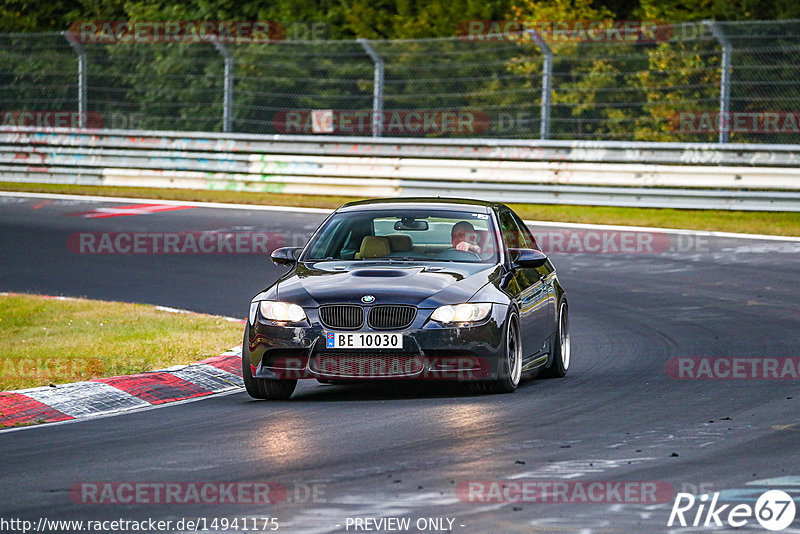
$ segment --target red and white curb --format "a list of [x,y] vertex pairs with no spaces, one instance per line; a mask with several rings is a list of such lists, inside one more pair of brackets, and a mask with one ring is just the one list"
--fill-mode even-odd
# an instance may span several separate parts
[[[243,385],[241,374],[241,346],[237,346],[219,355],[187,365],[178,365],[163,369],[138,374],[95,379],[88,381],[31,388],[0,393],[0,431],[5,427],[16,427],[23,424],[60,422],[107,415],[180,401],[184,401],[240,389]],[[174,313],[209,316],[205,314],[162,306],[154,306],[159,310]],[[79,298],[62,296],[36,295],[43,298],[62,300],[85,300]],[[214,316],[229,321],[242,323],[246,321],[230,317]],[[18,293],[0,292],[0,295],[18,295]]]
[[117,413],[236,390],[243,387],[241,375],[241,347],[235,347],[224,353],[195,363],[139,374],[98,379],[55,386],[45,386],[0,393],[0,428],[28,423],[58,422]]

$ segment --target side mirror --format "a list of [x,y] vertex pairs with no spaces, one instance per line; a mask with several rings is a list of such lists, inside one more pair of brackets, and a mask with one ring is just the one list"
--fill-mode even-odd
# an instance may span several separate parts
[[278,265],[294,265],[297,261],[296,255],[301,249],[298,247],[285,247],[276,249],[272,252],[270,257],[272,262]]
[[523,268],[538,268],[545,264],[548,258],[544,253],[538,250],[530,249],[511,249],[512,263]]

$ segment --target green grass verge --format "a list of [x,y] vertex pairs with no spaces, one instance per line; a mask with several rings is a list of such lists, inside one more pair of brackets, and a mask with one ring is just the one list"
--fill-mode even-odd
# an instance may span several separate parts
[[[566,222],[659,227],[791,236],[800,236],[800,212],[761,212],[714,210],[694,210],[558,205],[510,204],[520,216],[526,219]],[[145,198],[149,199],[238,203],[243,204],[297,206],[333,209],[346,202],[361,199],[356,197],[297,195],[247,192],[96,186],[86,186],[51,184],[26,184],[10,182],[0,182],[0,190]]]
[[149,305],[75,299],[62,300],[22,294],[0,294],[0,375],[0,391],[5,391],[149,371],[177,364],[186,364],[219,354],[241,342],[243,325],[213,316],[168,312]]

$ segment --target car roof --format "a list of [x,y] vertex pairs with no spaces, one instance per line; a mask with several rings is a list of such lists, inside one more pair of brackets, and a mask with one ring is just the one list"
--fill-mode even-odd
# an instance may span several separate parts
[[454,211],[483,209],[479,210],[488,213],[492,210],[503,206],[502,204],[471,199],[430,197],[410,197],[406,198],[382,198],[358,201],[347,203],[340,207],[337,211],[365,211],[379,209],[407,209],[411,208],[452,210]]

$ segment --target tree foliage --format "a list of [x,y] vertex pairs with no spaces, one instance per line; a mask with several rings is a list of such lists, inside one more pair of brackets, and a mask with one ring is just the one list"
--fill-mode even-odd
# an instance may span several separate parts
[[[372,110],[374,65],[355,37],[370,38],[385,62],[384,107],[388,110],[476,110],[491,117],[492,124],[515,123],[509,131],[490,131],[484,136],[538,137],[541,105],[543,54],[531,39],[499,39],[489,43],[456,38],[461,23],[472,20],[559,21],[611,21],[621,19],[659,21],[692,35],[674,35],[672,39],[637,42],[595,42],[578,39],[548,42],[553,54],[551,138],[713,141],[715,135],[674,132],[674,115],[682,111],[718,109],[720,75],[720,46],[701,20],[733,21],[800,18],[800,3],[795,0],[438,0],[189,0],[180,3],[169,0],[6,0],[0,6],[0,110],[75,110],[77,91],[75,52],[59,33],[80,21],[277,21],[288,29],[285,42],[228,45],[234,59],[234,131],[272,133],[275,117],[288,110]],[[198,43],[123,43],[87,46],[89,110],[108,116],[116,112],[140,116],[137,128],[219,131],[222,127],[223,55],[208,42]],[[740,26],[730,23],[726,30],[734,45],[731,111],[797,110],[800,105],[800,67],[796,59],[800,41],[793,23]],[[323,33],[306,33],[311,23]],[[310,38],[325,38],[325,43],[307,42]],[[35,38],[32,32],[48,32]]]
[[191,0],[184,2],[161,0],[5,0],[0,7],[0,32],[31,32],[65,30],[75,21],[150,20],[257,20],[323,22],[329,26],[331,38],[342,39],[357,37],[392,39],[453,36],[458,22],[466,20],[495,20],[521,15],[548,15],[550,20],[565,20],[576,14],[598,14],[604,17],[656,19],[677,22],[708,19],[725,20],[762,20],[800,18],[800,3],[793,0],[640,0],[633,2],[622,0],[446,0],[271,0],[267,2],[252,0]]

